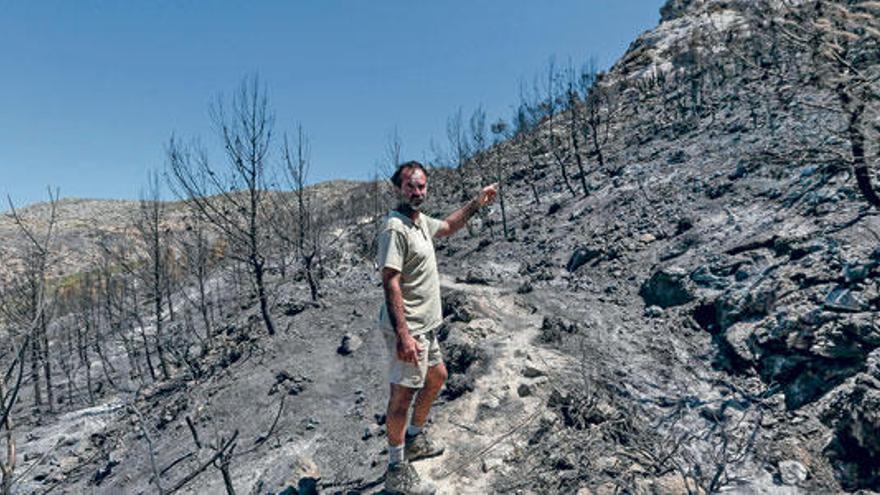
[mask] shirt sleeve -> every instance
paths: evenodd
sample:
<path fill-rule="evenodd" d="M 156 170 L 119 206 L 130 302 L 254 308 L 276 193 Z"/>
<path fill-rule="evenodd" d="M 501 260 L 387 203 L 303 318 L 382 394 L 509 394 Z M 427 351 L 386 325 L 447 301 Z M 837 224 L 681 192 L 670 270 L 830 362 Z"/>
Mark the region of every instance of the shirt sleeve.
<path fill-rule="evenodd" d="M 393 229 L 385 229 L 380 234 L 378 240 L 378 247 L 377 258 L 379 269 L 387 267 L 401 272 L 406 251 L 406 241 L 403 233 Z"/>
<path fill-rule="evenodd" d="M 431 236 L 432 237 L 436 236 L 439 231 L 443 228 L 444 222 L 442 221 L 426 215 L 422 215 L 425 221 L 425 224 Z"/>

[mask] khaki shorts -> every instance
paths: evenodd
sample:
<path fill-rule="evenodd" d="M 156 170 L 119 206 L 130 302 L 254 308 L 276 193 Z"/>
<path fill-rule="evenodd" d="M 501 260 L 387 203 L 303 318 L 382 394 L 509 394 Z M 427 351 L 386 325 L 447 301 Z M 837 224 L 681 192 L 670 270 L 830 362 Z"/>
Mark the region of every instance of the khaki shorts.
<path fill-rule="evenodd" d="M 390 383 L 412 388 L 422 388 L 429 367 L 442 364 L 442 356 L 436 334 L 436 329 L 412 336 L 423 349 L 418 355 L 418 365 L 399 360 L 397 356 L 397 336 L 391 328 L 382 328 L 382 332 L 385 338 L 389 355 L 389 379 Z"/>

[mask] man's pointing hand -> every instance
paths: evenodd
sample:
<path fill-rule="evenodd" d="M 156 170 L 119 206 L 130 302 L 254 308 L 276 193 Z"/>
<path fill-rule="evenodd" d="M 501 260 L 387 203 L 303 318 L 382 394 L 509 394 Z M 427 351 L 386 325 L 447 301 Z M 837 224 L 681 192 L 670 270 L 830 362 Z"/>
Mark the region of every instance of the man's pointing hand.
<path fill-rule="evenodd" d="M 480 207 L 485 206 L 493 202 L 497 194 L 497 183 L 485 187 L 482 189 L 477 198 L 477 202 Z"/>

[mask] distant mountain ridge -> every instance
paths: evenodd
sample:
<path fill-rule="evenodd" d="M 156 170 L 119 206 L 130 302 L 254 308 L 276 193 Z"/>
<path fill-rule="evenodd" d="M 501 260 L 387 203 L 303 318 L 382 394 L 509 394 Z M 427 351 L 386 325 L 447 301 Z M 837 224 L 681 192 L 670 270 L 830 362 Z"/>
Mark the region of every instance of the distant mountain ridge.
<path fill-rule="evenodd" d="M 103 236 L 113 237 L 131 235 L 132 223 L 138 214 L 140 206 L 140 200 L 61 198 L 56 203 L 55 245 L 59 248 L 59 256 L 53 262 L 55 276 L 67 275 L 78 272 L 93 263 L 97 250 L 96 242 Z M 0 214 L 0 253 L 4 254 L 5 262 L 0 269 L 0 279 L 22 270 L 21 250 L 25 244 L 19 229 L 8 212 Z M 331 180 L 308 186 L 306 190 L 310 198 L 318 204 L 321 210 L 338 208 L 339 204 L 349 199 L 354 192 L 367 187 L 367 183 L 348 180 Z M 41 202 L 15 209 L 36 233 L 44 233 L 48 224 L 50 213 L 50 203 Z M 169 200 L 163 202 L 166 227 L 172 231 L 185 228 L 190 211 L 185 201 Z"/>

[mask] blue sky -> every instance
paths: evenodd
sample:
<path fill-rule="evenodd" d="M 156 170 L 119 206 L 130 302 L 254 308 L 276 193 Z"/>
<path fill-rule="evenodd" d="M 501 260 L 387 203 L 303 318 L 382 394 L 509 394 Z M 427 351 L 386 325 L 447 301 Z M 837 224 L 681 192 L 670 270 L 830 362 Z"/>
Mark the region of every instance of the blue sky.
<path fill-rule="evenodd" d="M 491 120 L 509 117 L 518 97 L 520 80 L 531 80 L 553 56 L 561 64 L 570 59 L 579 66 L 593 56 L 601 69 L 610 66 L 638 34 L 657 25 L 662 0 L 562 0 L 549 2 L 461 0 L 427 2 L 410 0 L 249 2 L 180 0 L 124 1 L 0 1 L 0 192 L 4 211 L 8 194 L 18 206 L 46 199 L 46 186 L 59 187 L 62 197 L 137 199 L 150 169 L 164 169 L 164 148 L 172 133 L 213 143 L 207 106 L 221 94 L 230 94 L 245 76 L 257 73 L 266 86 L 276 117 L 276 133 L 293 130 L 300 121 L 309 135 L 312 149 L 312 182 L 336 178 L 367 179 L 383 155 L 388 136 L 396 127 L 402 140 L 404 158 L 428 158 L 430 139 L 443 143 L 447 118 L 461 108 L 466 115 L 482 104 Z"/>

